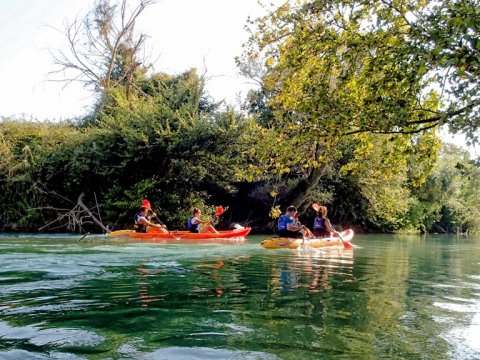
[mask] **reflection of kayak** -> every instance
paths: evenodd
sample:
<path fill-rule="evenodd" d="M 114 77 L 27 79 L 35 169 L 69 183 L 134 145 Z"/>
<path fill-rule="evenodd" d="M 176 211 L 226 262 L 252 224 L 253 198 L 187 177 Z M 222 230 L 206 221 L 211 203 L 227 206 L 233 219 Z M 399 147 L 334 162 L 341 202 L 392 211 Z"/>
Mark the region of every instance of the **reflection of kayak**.
<path fill-rule="evenodd" d="M 155 228 L 150 228 L 147 233 L 141 233 L 130 230 L 121 230 L 110 232 L 107 237 L 127 238 L 131 238 L 139 240 L 145 239 L 146 240 L 153 240 L 157 239 L 161 240 L 176 239 L 188 240 L 217 239 L 242 238 L 248 235 L 251 229 L 249 226 L 245 228 L 224 231 L 220 231 L 217 233 L 212 232 L 198 233 L 192 233 L 188 231 L 171 231 L 167 233 L 163 233 Z"/>
<path fill-rule="evenodd" d="M 343 241 L 348 242 L 352 240 L 354 233 L 352 229 L 348 229 L 340 233 L 341 237 L 342 238 L 333 236 L 326 238 L 306 239 L 276 238 L 269 238 L 264 240 L 261 244 L 264 248 L 269 249 L 277 249 L 284 248 L 295 249 L 303 245 L 312 247 L 316 248 L 325 247 L 333 247 L 331 246 L 343 247 Z"/>

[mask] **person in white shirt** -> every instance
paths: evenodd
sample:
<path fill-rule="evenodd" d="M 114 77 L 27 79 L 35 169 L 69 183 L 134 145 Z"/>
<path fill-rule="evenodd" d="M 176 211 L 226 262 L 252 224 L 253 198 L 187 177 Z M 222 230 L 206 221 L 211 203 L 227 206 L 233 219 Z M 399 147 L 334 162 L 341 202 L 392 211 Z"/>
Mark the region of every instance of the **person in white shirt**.
<path fill-rule="evenodd" d="M 188 219 L 188 230 L 193 233 L 208 232 L 212 232 L 216 233 L 218 232 L 211 224 L 212 221 L 202 220 L 201 217 L 201 212 L 198 208 L 194 208 L 192 212 L 192 217 Z M 207 226 L 201 227 L 202 224 L 208 224 Z"/>
<path fill-rule="evenodd" d="M 135 223 L 134 227 L 136 232 L 146 233 L 147 232 L 149 227 L 152 227 L 160 229 L 161 231 L 166 233 L 168 232 L 165 225 L 157 224 L 153 223 L 150 221 L 150 217 L 147 216 L 148 212 L 148 208 L 144 206 L 143 205 L 135 215 L 134 219 Z M 151 218 L 152 218 L 156 217 L 156 213 L 152 213 Z"/>

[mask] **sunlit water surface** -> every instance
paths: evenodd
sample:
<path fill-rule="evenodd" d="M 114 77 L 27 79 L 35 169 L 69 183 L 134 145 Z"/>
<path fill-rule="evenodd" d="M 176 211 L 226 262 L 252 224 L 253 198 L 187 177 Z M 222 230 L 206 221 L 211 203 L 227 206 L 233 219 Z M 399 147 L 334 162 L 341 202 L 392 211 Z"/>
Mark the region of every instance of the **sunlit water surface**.
<path fill-rule="evenodd" d="M 88 237 L 79 242 L 79 236 L 39 236 L 2 234 L 0 238 L 0 359 L 294 359 L 480 359 L 480 240 L 442 236 L 416 237 L 359 235 L 353 240 L 357 246 L 353 251 L 267 250 L 260 247 L 262 236 L 249 237 L 247 243 L 205 244 L 170 243 L 166 244 L 115 242 L 99 237 Z"/>

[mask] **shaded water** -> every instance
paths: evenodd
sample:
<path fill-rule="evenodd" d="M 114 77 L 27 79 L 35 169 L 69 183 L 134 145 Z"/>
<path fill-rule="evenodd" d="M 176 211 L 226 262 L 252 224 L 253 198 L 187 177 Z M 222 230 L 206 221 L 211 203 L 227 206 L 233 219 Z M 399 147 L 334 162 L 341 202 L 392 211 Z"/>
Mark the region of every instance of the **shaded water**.
<path fill-rule="evenodd" d="M 87 238 L 78 243 L 78 236 L 22 236 L 0 235 L 0 359 L 106 359 L 290 359 L 294 357 L 301 359 L 480 359 L 480 239 L 458 239 L 446 236 L 412 237 L 360 235 L 353 240 L 359 246 L 352 251 L 321 251 L 265 250 L 258 246 L 263 237 L 250 237 L 246 244 L 163 244 L 112 242 L 101 238 Z"/>

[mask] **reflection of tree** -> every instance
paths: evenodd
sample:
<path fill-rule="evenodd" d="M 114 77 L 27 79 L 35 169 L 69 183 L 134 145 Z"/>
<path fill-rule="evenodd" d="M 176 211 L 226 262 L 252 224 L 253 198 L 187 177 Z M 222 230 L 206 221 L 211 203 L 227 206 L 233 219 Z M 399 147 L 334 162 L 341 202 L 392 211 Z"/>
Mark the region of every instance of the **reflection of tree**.
<path fill-rule="evenodd" d="M 445 341 L 438 337 L 438 330 L 431 321 L 433 316 L 430 305 L 433 300 L 431 284 L 436 272 L 431 271 L 440 264 L 444 255 L 431 238 L 423 238 L 415 236 L 397 236 L 394 241 L 383 241 L 381 247 L 372 247 L 369 251 L 370 262 L 365 265 L 378 270 L 373 274 L 365 274 L 360 280 L 365 283 L 363 287 L 367 290 L 364 294 L 365 306 L 357 310 L 363 314 L 360 326 L 371 338 L 371 345 L 366 348 L 373 358 L 420 358 L 430 353 L 432 359 L 436 358 L 443 359 L 447 357 L 448 350 Z M 449 264 L 444 264 L 445 269 L 449 268 Z"/>
<path fill-rule="evenodd" d="M 274 251 L 246 258 L 211 258 L 182 264 L 184 273 L 179 273 L 170 268 L 153 273 L 149 271 L 141 277 L 146 282 L 151 282 L 148 288 L 150 298 L 164 297 L 164 302 L 148 302 L 148 309 L 156 314 L 151 320 L 147 317 L 145 324 L 156 336 L 152 339 L 155 346 L 190 346 L 193 341 L 200 346 L 255 350 L 276 354 L 280 359 L 295 356 L 311 358 L 313 354 L 321 354 L 327 358 L 348 354 L 366 359 L 387 358 L 419 358 L 423 354 L 438 354 L 437 358 L 444 358 L 448 351 L 446 342 L 438 337 L 440 330 L 431 319 L 432 309 L 431 288 L 422 285 L 431 283 L 432 268 L 445 268 L 445 274 L 459 276 L 465 272 L 465 265 L 440 242 L 434 243 L 416 237 L 407 239 L 401 238 L 391 242 L 382 241 L 380 246 L 371 245 L 360 252 L 329 252 L 309 255 Z M 194 334 L 211 332 L 225 334 L 222 338 Z M 456 296 L 462 296 L 459 289 L 451 292 Z"/>
<path fill-rule="evenodd" d="M 163 299 L 156 297 L 150 297 L 148 288 L 149 286 L 148 277 L 158 274 L 161 270 L 151 270 L 144 267 L 144 265 L 140 265 L 137 269 L 140 275 L 137 284 L 139 287 L 139 299 L 142 307 L 148 307 L 151 302 L 161 301 Z"/>
<path fill-rule="evenodd" d="M 210 276 L 214 279 L 215 283 L 215 291 L 218 297 L 222 296 L 223 293 L 221 281 L 221 277 L 219 275 L 219 269 L 221 269 L 225 264 L 223 260 L 219 260 L 214 264 L 200 264 L 195 267 L 198 269 L 212 269 L 212 272 Z"/>

